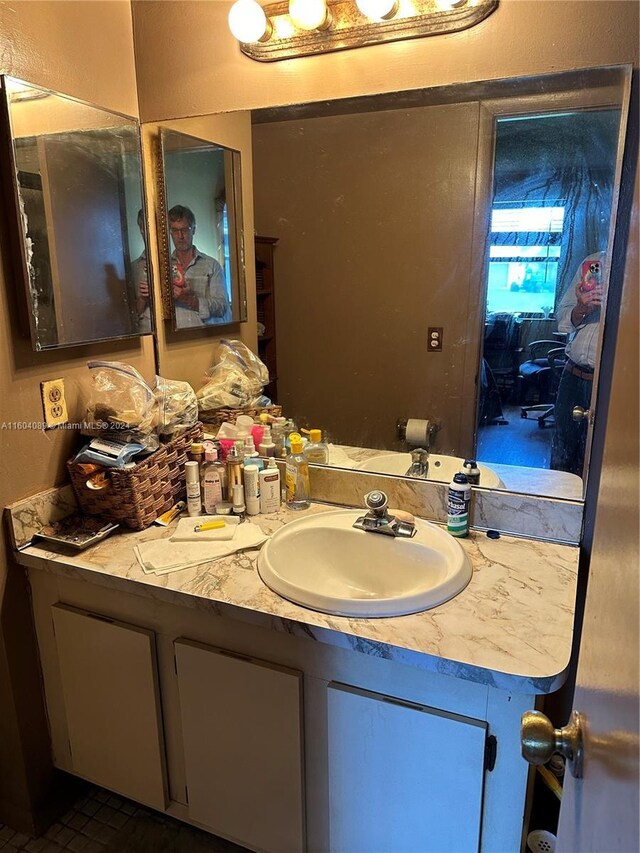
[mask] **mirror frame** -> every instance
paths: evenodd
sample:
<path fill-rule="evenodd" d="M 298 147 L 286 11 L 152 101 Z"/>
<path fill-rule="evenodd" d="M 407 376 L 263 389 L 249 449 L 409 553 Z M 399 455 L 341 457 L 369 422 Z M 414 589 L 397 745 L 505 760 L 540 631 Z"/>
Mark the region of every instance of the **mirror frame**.
<path fill-rule="evenodd" d="M 158 252 L 162 276 L 160 284 L 162 313 L 162 320 L 172 321 L 172 328 L 175 333 L 196 333 L 209 332 L 227 328 L 248 321 L 248 309 L 246 279 L 246 267 L 241 159 L 241 152 L 236 149 L 168 127 L 160 127 L 155 148 L 155 162 L 157 206 L 156 211 Z M 233 317 L 233 305 L 231 321 L 223 323 L 216 323 L 198 328 L 186 328 L 176 327 L 172 289 L 171 256 L 168 217 L 167 185 L 164 165 L 165 153 L 165 133 L 177 134 L 191 139 L 195 142 L 231 153 L 232 178 L 231 197 L 233 202 L 235 226 L 228 240 L 233 241 L 235 261 L 231 266 L 233 291 L 233 273 L 237 279 L 238 317 Z"/>
<path fill-rule="evenodd" d="M 140 185 L 141 189 L 140 204 L 142 210 L 148 246 L 149 238 L 147 199 L 145 190 L 146 180 L 142 147 L 141 123 L 137 117 L 111 110 L 73 96 L 37 85 L 9 74 L 1 74 L 0 79 L 0 176 L 4 190 L 4 201 L 7 214 L 7 227 L 10 243 L 9 251 L 14 274 L 22 283 L 22 287 L 17 288 L 19 329 L 22 335 L 31 339 L 32 347 L 36 353 L 113 341 L 133 340 L 144 336 L 155 335 L 154 285 L 152 263 L 147 265 L 151 312 L 151 329 L 147 332 L 138 332 L 55 344 L 44 346 L 38 344 L 37 331 L 31 300 L 31 277 L 26 249 L 27 234 L 17 176 L 18 170 L 14 145 L 15 139 L 12 125 L 8 92 L 6 82 L 8 80 L 42 93 L 43 97 L 49 95 L 65 99 L 129 121 L 135 127 L 140 166 Z"/>

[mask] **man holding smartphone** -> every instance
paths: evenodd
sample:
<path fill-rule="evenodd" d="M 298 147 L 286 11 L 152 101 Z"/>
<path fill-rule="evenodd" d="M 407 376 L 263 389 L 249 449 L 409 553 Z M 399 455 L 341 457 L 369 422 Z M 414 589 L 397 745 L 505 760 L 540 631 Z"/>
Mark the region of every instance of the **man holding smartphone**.
<path fill-rule="evenodd" d="M 555 406 L 555 430 L 552 443 L 551 468 L 582 476 L 586 444 L 587 428 L 587 419 L 574 420 L 572 412 L 576 405 L 588 410 L 591 402 L 604 293 L 602 282 L 602 272 L 605 252 L 597 252 L 586 257 L 579 266 L 557 310 L 558 330 L 568 334 L 566 349 L 567 360 L 560 381 Z"/>
<path fill-rule="evenodd" d="M 190 208 L 182 205 L 175 205 L 169 211 L 169 228 L 174 248 L 171 258 L 173 297 L 177 328 L 207 325 L 218 323 L 227 323 L 231 321 L 231 307 L 227 298 L 224 271 L 217 260 L 201 251 L 194 244 L 196 225 L 195 215 Z"/>

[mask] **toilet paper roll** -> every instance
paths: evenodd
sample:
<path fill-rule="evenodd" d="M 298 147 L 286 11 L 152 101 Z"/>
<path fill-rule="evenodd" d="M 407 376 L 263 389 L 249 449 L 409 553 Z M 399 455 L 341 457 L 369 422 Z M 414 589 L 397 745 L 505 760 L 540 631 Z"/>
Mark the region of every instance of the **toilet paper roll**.
<path fill-rule="evenodd" d="M 428 439 L 429 421 L 425 419 L 419 419 L 409 418 L 407 422 L 406 431 L 406 442 L 410 445 L 428 447 Z"/>

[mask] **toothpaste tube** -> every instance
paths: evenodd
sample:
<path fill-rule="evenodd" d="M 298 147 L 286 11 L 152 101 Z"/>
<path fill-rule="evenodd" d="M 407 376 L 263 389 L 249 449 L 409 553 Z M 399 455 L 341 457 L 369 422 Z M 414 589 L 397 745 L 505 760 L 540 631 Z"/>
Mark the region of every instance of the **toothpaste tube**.
<path fill-rule="evenodd" d="M 154 521 L 154 523 L 160 526 L 168 526 L 186 507 L 186 501 L 179 501 L 173 506 Z"/>

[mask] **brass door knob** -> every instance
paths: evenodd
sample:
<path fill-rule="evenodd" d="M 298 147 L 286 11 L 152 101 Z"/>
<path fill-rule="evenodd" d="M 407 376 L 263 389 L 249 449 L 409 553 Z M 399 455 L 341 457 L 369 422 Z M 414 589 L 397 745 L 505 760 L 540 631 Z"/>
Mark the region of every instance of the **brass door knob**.
<path fill-rule="evenodd" d="M 568 724 L 562 728 L 556 730 L 550 720 L 543 713 L 536 711 L 529 711 L 522 715 L 521 726 L 521 749 L 523 758 L 531 764 L 536 765 L 545 764 L 555 752 L 565 756 L 570 771 L 575 778 L 582 778 L 583 766 L 583 718 L 577 711 L 572 711 Z"/>
<path fill-rule="evenodd" d="M 572 411 L 572 416 L 575 421 L 579 421 L 583 419 L 589 419 L 591 414 L 589 409 L 585 410 L 582 406 L 575 406 Z"/>

